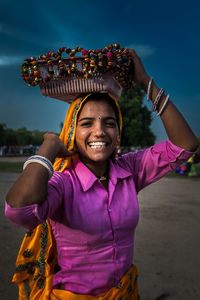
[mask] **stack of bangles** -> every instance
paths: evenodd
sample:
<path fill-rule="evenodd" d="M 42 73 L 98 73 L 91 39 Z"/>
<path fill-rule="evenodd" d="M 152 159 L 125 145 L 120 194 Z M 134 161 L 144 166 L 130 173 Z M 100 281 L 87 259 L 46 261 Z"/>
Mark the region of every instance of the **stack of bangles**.
<path fill-rule="evenodd" d="M 159 102 L 160 104 L 161 99 L 165 92 L 165 89 L 161 88 L 159 91 L 153 104 L 152 111 L 155 112 L 158 108 Z M 166 107 L 167 104 L 169 100 L 169 96 L 171 95 L 167 94 L 166 98 L 161 108 L 157 114 L 157 116 L 160 116 Z M 153 79 L 154 78 L 151 78 L 148 85 L 147 94 L 147 101 L 151 100 L 150 99 L 151 90 Z"/>
<path fill-rule="evenodd" d="M 31 163 L 37 163 L 45 167 L 47 170 L 49 174 L 49 179 L 53 176 L 53 172 L 54 172 L 53 166 L 50 160 L 49 160 L 45 157 L 37 155 L 35 155 L 30 157 L 29 157 L 26 161 L 23 166 L 23 170 Z"/>

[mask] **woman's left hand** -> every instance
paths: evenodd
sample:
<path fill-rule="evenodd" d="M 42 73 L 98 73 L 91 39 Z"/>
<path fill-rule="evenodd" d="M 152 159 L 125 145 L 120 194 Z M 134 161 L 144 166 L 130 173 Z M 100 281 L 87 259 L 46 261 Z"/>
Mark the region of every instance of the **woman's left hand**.
<path fill-rule="evenodd" d="M 133 81 L 140 87 L 146 91 L 147 91 L 147 89 L 150 78 L 147 73 L 140 58 L 133 49 L 128 49 L 130 56 L 134 64 L 134 68 Z"/>
<path fill-rule="evenodd" d="M 165 109 L 161 116 L 162 121 L 166 130 L 168 137 L 172 142 L 174 144 L 186 150 L 191 151 L 195 151 L 199 145 L 198 141 L 196 137 L 189 126 L 184 118 L 172 102 L 169 100 Z M 134 65 L 134 69 L 133 80 L 139 87 L 143 89 L 147 92 L 149 82 L 150 78 L 147 73 L 144 67 L 140 58 L 134 50 L 128 49 L 130 56 L 133 61 Z M 151 98 L 152 102 L 154 102 L 160 90 L 153 81 L 151 88 Z M 161 108 L 166 98 L 164 94 L 160 102 Z"/>

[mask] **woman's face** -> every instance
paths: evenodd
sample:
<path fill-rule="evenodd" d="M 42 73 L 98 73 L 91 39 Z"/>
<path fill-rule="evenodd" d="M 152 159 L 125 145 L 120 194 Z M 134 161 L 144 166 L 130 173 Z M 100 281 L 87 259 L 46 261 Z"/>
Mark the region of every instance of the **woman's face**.
<path fill-rule="evenodd" d="M 76 143 L 80 156 L 82 160 L 86 165 L 93 163 L 106 162 L 111 155 L 115 149 L 118 141 L 119 135 L 119 131 L 118 127 L 115 113 L 112 107 L 107 101 L 103 100 L 101 101 L 88 101 L 83 107 L 79 115 L 77 123 L 76 136 Z"/>

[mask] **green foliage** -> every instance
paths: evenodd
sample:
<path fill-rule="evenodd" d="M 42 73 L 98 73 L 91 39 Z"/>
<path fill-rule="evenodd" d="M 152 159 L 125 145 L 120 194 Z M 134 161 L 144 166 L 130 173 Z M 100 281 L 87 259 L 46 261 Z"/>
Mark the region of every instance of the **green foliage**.
<path fill-rule="evenodd" d="M 134 146 L 145 147 L 153 145 L 155 142 L 155 136 L 151 130 L 150 126 L 152 120 L 151 113 L 148 109 L 147 106 L 143 105 L 144 92 L 140 88 L 136 86 L 130 90 L 121 92 L 123 93 L 119 100 L 119 104 L 121 109 L 123 120 L 122 139 L 121 146 Z"/>
<path fill-rule="evenodd" d="M 41 132 L 37 130 L 36 130 L 32 132 L 32 144 L 35 145 L 41 145 L 41 144 L 43 140 L 43 138 L 44 132 Z"/>
<path fill-rule="evenodd" d="M 27 145 L 32 144 L 32 139 L 31 132 L 26 129 L 26 127 L 22 127 L 18 129 L 14 132 L 14 134 L 16 138 L 17 145 L 21 145 L 23 146 Z"/>
<path fill-rule="evenodd" d="M 0 145 L 2 145 L 6 143 L 7 136 L 6 138 L 7 135 L 6 132 L 6 125 L 4 124 L 0 124 Z"/>
<path fill-rule="evenodd" d="M 11 129 L 7 128 L 5 124 L 0 124 L 0 146 L 6 145 L 9 146 L 18 146 L 35 145 L 39 145 L 41 144 L 43 140 L 43 136 L 45 132 L 41 132 L 36 130 L 34 131 L 30 131 L 25 128 L 27 127 L 22 127 L 16 130 Z"/>

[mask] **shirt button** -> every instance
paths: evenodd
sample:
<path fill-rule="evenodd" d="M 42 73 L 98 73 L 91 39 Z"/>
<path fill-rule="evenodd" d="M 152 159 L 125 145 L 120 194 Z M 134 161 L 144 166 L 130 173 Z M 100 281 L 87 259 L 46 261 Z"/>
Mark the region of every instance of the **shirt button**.
<path fill-rule="evenodd" d="M 116 241 L 114 244 L 114 247 L 118 246 L 117 245 Z"/>
<path fill-rule="evenodd" d="M 109 207 L 108 212 L 110 212 L 111 214 L 112 210 L 111 207 L 110 209 Z"/>
<path fill-rule="evenodd" d="M 119 260 L 114 261 L 117 263 L 115 264 L 119 264 Z"/>

